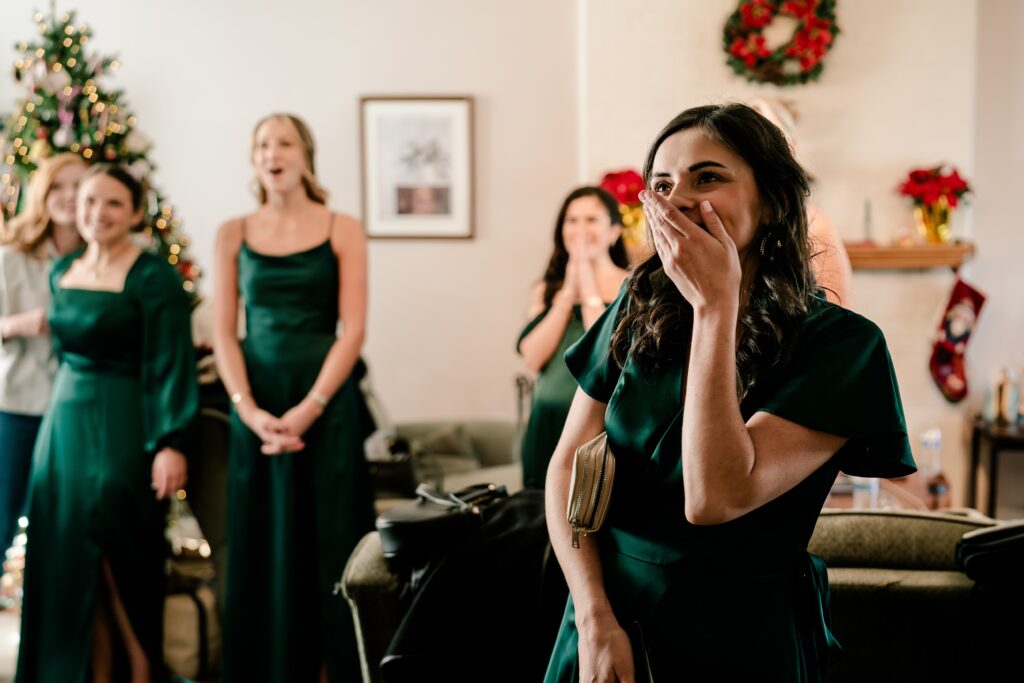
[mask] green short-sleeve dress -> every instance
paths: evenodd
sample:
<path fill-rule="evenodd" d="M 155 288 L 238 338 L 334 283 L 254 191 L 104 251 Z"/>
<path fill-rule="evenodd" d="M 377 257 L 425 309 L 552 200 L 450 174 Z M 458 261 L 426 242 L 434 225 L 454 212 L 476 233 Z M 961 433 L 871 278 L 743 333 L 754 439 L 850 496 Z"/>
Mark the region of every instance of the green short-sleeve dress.
<path fill-rule="evenodd" d="M 326 666 L 331 681 L 357 681 L 360 675 L 353 620 L 348 603 L 336 588 L 351 550 L 373 524 L 372 493 L 363 448 L 362 395 L 355 379 L 350 375 L 303 438 L 306 447 L 299 452 L 268 457 L 261 453 L 261 440 L 233 413 L 229 462 L 228 539 L 223 680 L 227 683 L 297 683 L 317 681 L 322 664 Z M 238 256 L 239 288 L 245 302 L 247 334 L 242 346 L 251 390 L 258 406 L 278 417 L 301 401 L 311 389 L 337 336 L 339 277 L 339 262 L 328 240 L 314 248 L 283 256 L 264 255 L 243 244 Z"/>
<path fill-rule="evenodd" d="M 829 595 L 824 563 L 805 551 L 818 515 L 839 470 L 866 476 L 897 477 L 915 471 L 896 380 L 882 332 L 867 319 L 817 298 L 794 336 L 785 359 L 764 372 L 740 405 L 745 420 L 758 411 L 767 411 L 810 428 L 850 438 L 828 462 L 785 494 L 737 519 L 719 525 L 695 526 L 685 520 L 681 457 L 683 359 L 669 360 L 659 372 L 642 373 L 630 356 L 621 370 L 609 354 L 614 325 L 629 303 L 626 290 L 566 356 L 566 363 L 586 393 L 607 405 L 605 427 L 618 464 L 607 526 L 598 536 L 605 586 L 620 624 L 640 623 L 655 680 L 773 681 L 818 681 L 828 657 L 841 649 L 829 630 Z M 576 681 L 578 664 L 573 605 L 570 599 L 545 680 L 550 683 Z"/>
<path fill-rule="evenodd" d="M 166 505 L 156 501 L 151 486 L 151 468 L 154 454 L 167 445 L 186 451 L 199 404 L 188 300 L 178 273 L 162 259 L 146 252 L 140 255 L 127 274 L 122 292 L 61 288 L 58 282 L 81 250 L 55 261 L 51 277 L 53 299 L 48 317 L 61 362 L 36 446 L 30 483 L 29 526 L 24 583 L 24 598 L 17 678 L 18 683 L 71 683 L 87 681 L 101 570 L 101 557 L 108 562 L 134 632 L 148 657 L 154 682 L 166 680 L 162 654 Z"/>
<path fill-rule="evenodd" d="M 584 333 L 581 308 L 578 304 L 573 306 L 572 313 L 558 347 L 547 364 L 541 370 L 533 387 L 530 415 L 522 441 L 521 454 L 524 488 L 543 489 L 548 465 L 561 434 L 577 385 L 564 360 L 564 354 Z M 526 325 L 519 337 L 516 347 L 518 351 L 523 340 L 552 310 L 548 307 Z"/>

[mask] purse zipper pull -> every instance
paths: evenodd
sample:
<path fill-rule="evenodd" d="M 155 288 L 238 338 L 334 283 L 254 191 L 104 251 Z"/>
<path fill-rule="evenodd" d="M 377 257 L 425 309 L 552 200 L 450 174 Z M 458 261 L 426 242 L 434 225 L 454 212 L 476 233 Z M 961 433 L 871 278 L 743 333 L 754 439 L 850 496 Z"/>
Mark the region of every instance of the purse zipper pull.
<path fill-rule="evenodd" d="M 577 549 L 580 547 L 579 542 L 579 529 L 577 525 L 573 524 L 572 527 L 572 547 Z"/>

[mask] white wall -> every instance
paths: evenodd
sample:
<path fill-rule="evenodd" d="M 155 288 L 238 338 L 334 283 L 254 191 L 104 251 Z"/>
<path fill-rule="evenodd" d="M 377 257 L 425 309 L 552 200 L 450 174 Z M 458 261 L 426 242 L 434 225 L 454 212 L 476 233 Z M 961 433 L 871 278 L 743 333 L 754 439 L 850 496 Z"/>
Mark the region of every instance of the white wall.
<path fill-rule="evenodd" d="M 582 108 L 587 130 L 581 153 L 586 173 L 623 165 L 641 166 L 648 142 L 673 115 L 690 106 L 731 99 L 780 96 L 793 101 L 800 115 L 798 153 L 817 178 L 813 201 L 830 216 L 846 239 L 861 239 L 864 199 L 872 201 L 875 239 L 887 240 L 913 221 L 909 204 L 893 191 L 909 168 L 949 160 L 974 181 L 974 96 L 977 2 L 960 0 L 862 0 L 838 3 L 838 22 L 842 31 L 828 57 L 821 81 L 794 89 L 751 84 L 732 74 L 721 46 L 723 24 L 737 4 L 732 0 L 649 0 L 627 4 L 611 0 L 591 0 L 581 4 L 586 46 L 586 99 Z M 931 336 L 953 281 L 951 272 L 855 274 L 852 307 L 876 321 L 887 336 L 903 395 L 911 436 L 934 424 L 942 428 L 945 438 L 943 460 L 958 495 L 964 493 L 966 451 L 962 442 L 965 407 L 948 405 L 931 382 L 927 367 Z M 957 217 L 961 234 L 970 226 L 970 208 Z M 981 242 L 981 253 L 1002 249 L 999 243 Z M 982 325 L 998 322 L 990 309 L 983 314 Z"/>
<path fill-rule="evenodd" d="M 94 31 L 93 48 L 119 54 L 122 67 L 106 84 L 123 88 L 139 119 L 139 128 L 154 141 L 152 156 L 160 168 L 156 179 L 181 214 L 196 257 L 207 273 L 202 289 L 209 291 L 213 237 L 217 226 L 227 218 L 253 209 L 247 144 L 253 122 L 270 111 L 296 111 L 310 122 L 319 143 L 318 169 L 335 209 L 359 214 L 358 97 L 367 94 L 467 94 L 476 97 L 476 238 L 470 241 L 374 241 L 370 247 L 370 318 L 366 353 L 379 395 L 394 420 L 514 414 L 513 375 L 522 368 L 513 350 L 532 282 L 541 275 L 559 202 L 574 181 L 576 164 L 574 7 L 570 2 L 457 0 L 346 2 L 252 0 L 242 3 L 195 0 L 155 3 L 78 0 L 58 3 L 60 11 L 73 6 Z M 0 6 L 0 112 L 10 110 L 19 94 L 8 76 L 15 42 L 33 37 L 35 0 L 5 0 Z"/>

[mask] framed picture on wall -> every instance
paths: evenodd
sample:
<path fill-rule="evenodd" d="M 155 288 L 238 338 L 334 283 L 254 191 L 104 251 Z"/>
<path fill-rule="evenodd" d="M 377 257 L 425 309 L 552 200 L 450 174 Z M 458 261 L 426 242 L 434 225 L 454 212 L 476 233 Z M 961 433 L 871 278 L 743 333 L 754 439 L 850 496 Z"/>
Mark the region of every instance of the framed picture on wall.
<path fill-rule="evenodd" d="M 473 182 L 473 100 L 469 97 L 425 97 L 365 96 L 360 99 L 361 165 L 364 225 L 369 238 L 432 238 L 467 239 L 473 236 L 474 191 Z"/>

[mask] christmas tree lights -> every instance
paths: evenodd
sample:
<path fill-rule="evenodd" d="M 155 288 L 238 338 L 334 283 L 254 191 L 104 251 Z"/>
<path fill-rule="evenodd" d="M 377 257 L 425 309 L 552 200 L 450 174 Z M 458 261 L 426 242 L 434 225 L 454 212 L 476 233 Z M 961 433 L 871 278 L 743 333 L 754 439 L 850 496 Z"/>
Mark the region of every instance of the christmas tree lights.
<path fill-rule="evenodd" d="M 74 11 L 57 16 L 51 5 L 51 14 L 36 13 L 34 17 L 39 34 L 36 40 L 16 45 L 19 55 L 14 64 L 14 78 L 26 93 L 14 112 L 0 128 L 0 214 L 6 221 L 18 213 L 24 202 L 26 189 L 39 163 L 47 157 L 63 152 L 79 153 L 87 162 L 107 161 L 125 165 L 147 188 L 144 223 L 137 238 L 141 246 L 166 258 L 184 277 L 183 287 L 195 296 L 200 270 L 187 255 L 188 239 L 181 231 L 181 221 L 165 196 L 148 181 L 156 167 L 149 157 L 151 143 L 136 127 L 137 121 L 130 111 L 121 90 L 105 88 L 104 78 L 119 68 L 117 59 L 97 55 L 86 49 L 92 34 L 87 24 L 76 25 Z"/>

